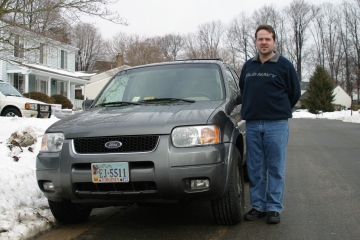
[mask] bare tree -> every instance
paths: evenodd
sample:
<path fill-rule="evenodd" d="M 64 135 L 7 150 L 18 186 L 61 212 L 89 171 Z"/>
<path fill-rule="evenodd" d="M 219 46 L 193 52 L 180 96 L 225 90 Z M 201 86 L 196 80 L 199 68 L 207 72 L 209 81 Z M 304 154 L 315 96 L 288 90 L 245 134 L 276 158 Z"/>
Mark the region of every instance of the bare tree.
<path fill-rule="evenodd" d="M 360 0 L 354 0 L 353 2 L 349 3 L 345 3 L 349 10 L 350 15 L 349 13 L 347 20 L 348 25 L 349 24 L 350 28 L 350 32 L 351 40 L 354 50 L 355 56 L 354 55 L 356 82 L 355 86 L 356 85 L 358 96 L 358 102 L 360 99 L 360 93 L 359 95 L 360 87 L 360 25 L 359 27 L 360 21 Z M 349 89 L 351 92 L 353 84 L 352 80 L 349 79 L 350 82 L 348 84 L 350 89 Z"/>
<path fill-rule="evenodd" d="M 159 45 L 163 53 L 165 59 L 169 60 L 173 60 L 177 59 L 179 52 L 182 50 L 185 43 L 184 39 L 181 35 L 177 34 L 178 35 L 172 34 L 168 34 L 163 37 L 160 37 L 158 40 Z"/>
<path fill-rule="evenodd" d="M 284 9 L 286 15 L 287 15 L 290 22 L 290 27 L 292 34 L 287 45 L 287 52 L 290 56 L 290 60 L 294 61 L 299 79 L 302 81 L 303 74 L 302 71 L 303 62 L 306 62 L 308 52 L 306 52 L 305 44 L 307 39 L 307 35 L 306 33 L 308 29 L 310 24 L 314 17 L 314 13 L 313 6 L 307 3 L 303 0 L 293 0 L 289 6 Z"/>
<path fill-rule="evenodd" d="M 274 29 L 276 33 L 276 51 L 280 54 L 284 54 L 284 45 L 286 33 L 285 24 L 285 18 L 282 13 L 283 12 L 278 11 L 274 5 L 264 5 L 263 7 L 258 10 L 255 11 L 252 15 L 253 23 L 254 21 L 253 27 L 255 30 L 258 25 L 265 24 L 271 25 Z"/>
<path fill-rule="evenodd" d="M 253 43 L 251 36 L 252 32 L 248 32 L 251 30 L 248 26 L 250 25 L 250 19 L 247 17 L 245 12 L 242 12 L 239 16 L 233 19 L 230 23 L 228 28 L 226 32 L 225 42 L 228 49 L 231 54 L 231 62 L 234 66 L 238 68 L 237 65 L 242 64 L 248 60 L 252 55 L 256 53 L 252 47 Z"/>
<path fill-rule="evenodd" d="M 185 54 L 186 58 L 193 59 L 197 58 L 201 58 L 202 56 L 201 48 L 197 38 L 197 34 L 195 33 L 189 33 L 185 38 Z"/>
<path fill-rule="evenodd" d="M 156 38 L 149 38 L 141 37 L 137 35 L 134 35 L 129 38 L 126 48 L 125 53 L 126 60 L 129 65 L 132 66 L 141 65 L 151 63 L 162 62 L 165 60 L 163 59 L 161 50 L 157 43 Z"/>
<path fill-rule="evenodd" d="M 341 28 L 340 14 L 337 8 L 333 4 L 327 3 L 323 3 L 316 11 L 317 13 L 314 18 L 314 26 L 311 31 L 315 43 L 316 53 L 316 62 L 318 62 L 318 65 L 328 68 L 330 77 L 334 80 L 335 84 L 339 84 L 338 78 L 339 70 L 342 56 L 343 56 L 339 33 Z"/>
<path fill-rule="evenodd" d="M 221 21 L 213 21 L 198 26 L 198 30 L 194 33 L 189 34 L 186 38 L 186 44 L 185 55 L 189 58 L 221 58 L 221 52 L 225 49 L 222 49 L 222 39 L 225 31 L 225 27 Z"/>
<path fill-rule="evenodd" d="M 110 40 L 106 40 L 102 48 L 102 60 L 109 61 L 116 61 L 116 57 L 119 53 L 123 54 L 123 55 L 125 62 L 127 57 L 126 54 L 127 47 L 130 41 L 131 37 L 127 35 L 128 34 L 121 32 L 119 32 L 113 36 Z"/>
<path fill-rule="evenodd" d="M 3 0 L 0 6 L 0 19 L 1 21 L 0 30 L 5 30 L 7 34 L 1 34 L 0 43 L 3 43 L 14 46 L 14 38 L 17 34 L 16 29 L 20 28 L 29 29 L 37 33 L 41 33 L 45 36 L 52 36 L 53 33 L 57 36 L 63 36 L 67 33 L 65 23 L 69 26 L 74 23 L 77 23 L 82 16 L 86 15 L 95 16 L 115 23 L 127 25 L 126 21 L 117 13 L 110 10 L 110 5 L 116 3 L 116 0 L 41 0 Z M 33 50 L 31 49 L 27 49 L 25 45 L 23 51 Z M 4 50 L 3 47 L 0 51 Z"/>
<path fill-rule="evenodd" d="M 224 27 L 221 21 L 211 21 L 213 22 L 203 24 L 199 26 L 198 33 L 198 40 L 200 45 L 200 49 L 203 57 L 211 58 L 215 58 L 219 57 L 220 49 L 220 45 L 222 37 L 224 31 Z"/>
<path fill-rule="evenodd" d="M 78 53 L 76 57 L 76 71 L 91 71 L 96 61 L 99 60 L 100 54 L 100 50 L 103 44 L 103 40 L 99 31 L 99 30 L 90 24 L 78 23 L 74 29 L 72 39 L 74 46 L 78 48 Z"/>

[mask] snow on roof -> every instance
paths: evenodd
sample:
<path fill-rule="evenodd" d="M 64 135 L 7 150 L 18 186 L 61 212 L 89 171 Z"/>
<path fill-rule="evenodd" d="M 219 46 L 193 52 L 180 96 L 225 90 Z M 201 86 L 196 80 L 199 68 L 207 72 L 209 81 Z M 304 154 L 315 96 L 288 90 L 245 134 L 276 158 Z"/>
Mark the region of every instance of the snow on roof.
<path fill-rule="evenodd" d="M 42 65 L 34 64 L 27 64 L 14 61 L 10 61 L 8 62 L 22 69 L 27 69 L 37 71 L 42 71 L 42 72 L 54 75 L 58 75 L 60 77 L 62 76 L 68 78 L 72 78 L 70 79 L 74 82 L 81 83 L 87 83 L 88 81 L 81 78 L 75 73 L 60 69 L 56 69 L 48 67 Z"/>

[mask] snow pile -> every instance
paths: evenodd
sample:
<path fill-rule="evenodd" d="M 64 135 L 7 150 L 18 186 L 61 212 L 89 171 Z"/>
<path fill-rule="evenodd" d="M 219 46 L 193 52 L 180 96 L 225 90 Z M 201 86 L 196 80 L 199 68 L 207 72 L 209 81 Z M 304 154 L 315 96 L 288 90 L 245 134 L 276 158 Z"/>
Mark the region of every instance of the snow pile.
<path fill-rule="evenodd" d="M 0 137 L 0 181 L 1 185 L 0 192 L 0 239 L 26 239 L 36 235 L 51 227 L 55 221 L 49 209 L 47 200 L 37 186 L 35 175 L 35 160 L 40 148 L 41 138 L 46 129 L 53 123 L 59 120 L 58 118 L 42 119 L 10 118 L 0 117 L 0 124 L 2 127 Z"/>

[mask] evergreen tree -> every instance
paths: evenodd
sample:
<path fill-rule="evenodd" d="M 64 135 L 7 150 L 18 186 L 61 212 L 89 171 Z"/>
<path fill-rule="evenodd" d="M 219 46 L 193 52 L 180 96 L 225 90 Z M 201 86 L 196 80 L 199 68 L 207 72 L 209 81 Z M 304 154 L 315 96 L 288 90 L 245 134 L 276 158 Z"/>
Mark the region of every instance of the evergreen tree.
<path fill-rule="evenodd" d="M 327 73 L 323 67 L 317 66 L 315 71 L 313 75 L 311 76 L 308 91 L 309 95 L 304 102 L 309 112 L 313 113 L 317 113 L 317 110 L 320 110 L 324 112 L 334 112 L 334 105 L 332 104 L 336 96 L 333 94 L 334 84 Z"/>

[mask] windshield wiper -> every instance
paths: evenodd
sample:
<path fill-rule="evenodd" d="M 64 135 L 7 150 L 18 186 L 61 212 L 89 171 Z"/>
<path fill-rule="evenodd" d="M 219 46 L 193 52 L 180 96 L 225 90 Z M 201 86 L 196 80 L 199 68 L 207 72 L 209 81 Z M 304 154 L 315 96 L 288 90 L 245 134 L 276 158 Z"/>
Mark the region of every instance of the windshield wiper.
<path fill-rule="evenodd" d="M 121 106 L 128 105 L 126 106 L 131 105 L 141 105 L 141 103 L 133 102 L 119 101 L 115 101 L 113 102 L 108 102 L 96 105 L 95 107 L 98 106 L 116 105 L 123 105 Z"/>
<path fill-rule="evenodd" d="M 173 98 L 156 98 L 152 99 L 149 99 L 140 101 L 138 101 L 143 103 L 146 102 L 179 102 L 181 101 L 186 102 L 193 103 L 196 101 L 192 100 L 185 99 Z"/>

